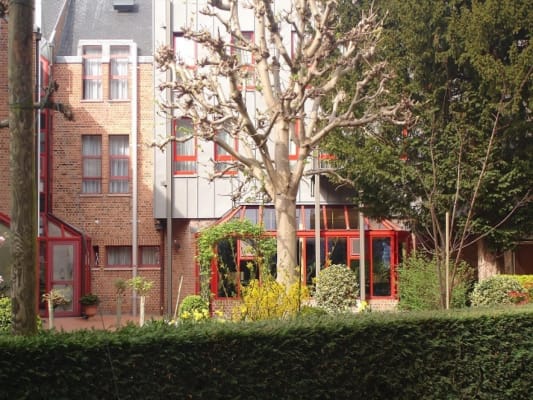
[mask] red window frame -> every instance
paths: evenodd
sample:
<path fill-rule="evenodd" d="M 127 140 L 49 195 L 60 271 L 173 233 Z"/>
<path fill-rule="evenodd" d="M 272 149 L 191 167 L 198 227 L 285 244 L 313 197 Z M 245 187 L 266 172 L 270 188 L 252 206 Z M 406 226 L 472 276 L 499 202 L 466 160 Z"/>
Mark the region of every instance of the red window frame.
<path fill-rule="evenodd" d="M 132 266 L 132 253 L 131 255 L 132 248 L 131 246 L 125 245 L 123 246 L 120 245 L 116 246 L 106 246 L 106 266 L 110 268 L 131 268 Z M 129 254 L 129 263 L 110 263 L 110 255 L 113 250 L 117 250 L 119 249 L 123 250 L 126 254 Z"/>
<path fill-rule="evenodd" d="M 226 168 L 226 165 L 235 161 L 235 157 L 230 154 L 225 150 L 217 143 L 215 143 L 215 151 L 214 158 L 216 163 L 215 168 L 218 172 L 223 172 L 224 175 L 234 175 L 239 171 L 235 168 Z M 218 135 L 225 133 L 229 136 L 229 140 L 222 140 L 229 145 L 232 145 L 232 148 L 236 151 L 238 151 L 238 139 L 231 136 L 228 132 L 222 131 Z M 233 144 L 230 143 L 233 142 Z"/>
<path fill-rule="evenodd" d="M 82 193 L 91 194 L 97 194 L 102 193 L 102 135 L 82 135 Z M 85 155 L 83 151 L 83 146 L 84 144 L 83 139 L 87 137 L 93 137 L 99 139 L 99 155 Z M 85 160 L 100 160 L 100 175 L 87 175 L 85 169 Z M 99 191 L 95 192 L 87 191 L 83 190 L 83 181 L 99 181 Z"/>
<path fill-rule="evenodd" d="M 130 167 L 130 160 L 129 151 L 127 155 L 117 154 L 112 154 L 111 149 L 112 149 L 111 142 L 112 140 L 118 138 L 125 139 L 129 147 L 129 135 L 110 135 L 109 138 L 109 193 L 117 194 L 124 193 L 129 193 Z M 127 175 L 113 175 L 113 170 L 112 166 L 113 164 L 113 160 L 127 160 L 128 164 Z M 128 191 L 111 191 L 111 182 L 124 181 L 128 182 Z"/>
<path fill-rule="evenodd" d="M 197 138 L 193 136 L 188 140 L 184 142 L 173 141 L 173 152 L 172 156 L 173 162 L 173 175 L 192 175 L 197 174 Z M 191 118 L 182 117 L 182 118 L 173 121 L 173 136 L 177 138 L 183 135 L 178 135 L 178 131 L 185 121 L 187 121 L 187 128 L 194 129 Z M 190 151 L 185 147 L 189 141 L 192 141 L 192 151 Z M 177 169 L 178 164 L 187 167 L 194 165 L 194 168 Z"/>
<path fill-rule="evenodd" d="M 129 64 L 129 54 L 130 50 L 128 46 L 110 46 L 110 54 L 109 77 L 109 98 L 112 100 L 128 100 L 128 94 L 129 89 L 128 84 L 128 74 L 124 75 L 113 75 L 113 63 L 118 59 L 126 59 Z M 127 92 L 126 97 L 113 96 L 112 87 L 112 81 L 117 81 L 126 82 Z M 118 52 L 114 54 L 113 50 L 118 50 Z"/>
<path fill-rule="evenodd" d="M 83 73 L 82 77 L 83 85 L 82 98 L 85 100 L 102 100 L 102 79 L 103 81 L 102 72 L 102 46 L 98 45 L 83 46 Z M 90 59 L 100 59 L 100 75 L 91 75 L 86 72 L 85 60 Z M 96 97 L 89 97 L 85 90 L 85 81 L 100 81 L 100 94 Z M 99 53 L 92 54 L 88 54 L 85 52 L 89 49 L 100 49 Z"/>
<path fill-rule="evenodd" d="M 160 247 L 158 246 L 140 246 L 139 249 L 139 265 L 142 267 L 156 268 L 160 268 L 160 258 L 161 256 L 160 251 Z M 150 249 L 151 251 L 155 251 L 155 259 L 156 257 L 155 263 L 146 263 L 145 264 L 143 255 L 144 251 Z"/>

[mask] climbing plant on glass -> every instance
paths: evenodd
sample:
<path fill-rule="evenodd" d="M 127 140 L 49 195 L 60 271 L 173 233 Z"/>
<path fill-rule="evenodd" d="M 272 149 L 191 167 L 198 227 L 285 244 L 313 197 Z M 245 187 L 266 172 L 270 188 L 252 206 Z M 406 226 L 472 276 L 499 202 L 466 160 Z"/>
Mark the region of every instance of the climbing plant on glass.
<path fill-rule="evenodd" d="M 233 219 L 226 222 L 212 226 L 201 231 L 198 240 L 198 253 L 197 258 L 200 268 L 200 291 L 203 298 L 209 301 L 211 296 L 210 290 L 211 272 L 211 264 L 213 260 L 217 261 L 217 257 L 216 248 L 217 244 L 223 240 L 231 238 L 236 239 L 245 239 L 249 245 L 246 249 L 253 254 L 254 261 L 259 268 L 259 274 L 269 273 L 268 265 L 276 251 L 276 240 L 271 237 L 265 236 L 264 228 L 261 225 L 255 224 L 248 220 L 241 220 Z"/>

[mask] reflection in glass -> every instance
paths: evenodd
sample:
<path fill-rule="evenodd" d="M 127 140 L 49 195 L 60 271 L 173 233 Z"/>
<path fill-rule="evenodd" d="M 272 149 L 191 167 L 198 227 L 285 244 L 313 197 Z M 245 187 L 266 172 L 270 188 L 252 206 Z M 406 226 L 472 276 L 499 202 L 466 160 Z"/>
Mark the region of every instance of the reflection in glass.
<path fill-rule="evenodd" d="M 233 297 L 237 296 L 237 268 L 235 259 L 236 251 L 236 239 L 224 239 L 217 243 L 217 268 L 218 280 L 217 295 L 220 297 Z"/>
<path fill-rule="evenodd" d="M 73 276 L 74 252 L 74 246 L 71 244 L 57 244 L 53 246 L 53 275 L 52 279 L 55 281 L 59 281 L 72 280 Z"/>
<path fill-rule="evenodd" d="M 347 265 L 347 244 L 346 237 L 329 237 L 328 240 L 328 258 L 331 264 L 342 264 Z"/>
<path fill-rule="evenodd" d="M 372 280 L 373 296 L 391 296 L 391 251 L 390 238 L 372 238 Z"/>

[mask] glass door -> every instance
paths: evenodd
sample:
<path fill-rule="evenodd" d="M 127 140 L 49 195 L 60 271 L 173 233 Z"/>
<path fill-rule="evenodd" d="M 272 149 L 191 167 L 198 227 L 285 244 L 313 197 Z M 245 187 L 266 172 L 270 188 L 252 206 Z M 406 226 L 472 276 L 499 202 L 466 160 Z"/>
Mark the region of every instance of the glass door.
<path fill-rule="evenodd" d="M 79 243 L 76 241 L 65 241 L 57 242 L 55 241 L 50 243 L 50 248 L 49 279 L 49 288 L 61 291 L 65 297 L 69 301 L 67 304 L 56 307 L 55 312 L 56 316 L 61 316 L 75 315 L 79 314 L 79 286 L 77 282 L 80 270 L 79 259 Z"/>

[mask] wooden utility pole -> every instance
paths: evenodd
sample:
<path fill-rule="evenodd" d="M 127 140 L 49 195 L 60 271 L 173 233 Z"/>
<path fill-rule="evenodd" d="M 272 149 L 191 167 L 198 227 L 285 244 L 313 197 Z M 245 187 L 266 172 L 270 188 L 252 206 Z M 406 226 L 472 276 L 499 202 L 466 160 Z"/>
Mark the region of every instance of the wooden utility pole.
<path fill-rule="evenodd" d="M 36 147 L 35 140 L 33 76 L 33 42 L 34 0 L 11 0 L 9 4 L 8 35 L 8 86 L 10 146 L 11 219 L 12 243 L 12 294 L 13 334 L 30 335 L 37 333 L 37 240 L 36 179 Z"/>

